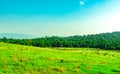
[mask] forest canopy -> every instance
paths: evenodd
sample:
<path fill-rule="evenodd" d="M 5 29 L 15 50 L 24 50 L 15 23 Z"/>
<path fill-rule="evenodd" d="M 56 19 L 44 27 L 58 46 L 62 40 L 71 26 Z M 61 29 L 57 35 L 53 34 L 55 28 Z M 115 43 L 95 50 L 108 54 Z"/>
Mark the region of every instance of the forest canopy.
<path fill-rule="evenodd" d="M 10 43 L 16 44 L 27 45 L 41 47 L 87 47 L 96 48 L 105 49 L 116 50 L 120 50 L 120 32 L 114 32 L 110 33 L 103 33 L 91 35 L 77 36 L 79 35 L 74 36 L 64 37 L 57 37 L 59 36 L 46 37 L 48 36 L 40 38 L 28 39 L 15 39 L 9 38 L 9 39 L 5 37 L 0 39 L 1 42 Z"/>

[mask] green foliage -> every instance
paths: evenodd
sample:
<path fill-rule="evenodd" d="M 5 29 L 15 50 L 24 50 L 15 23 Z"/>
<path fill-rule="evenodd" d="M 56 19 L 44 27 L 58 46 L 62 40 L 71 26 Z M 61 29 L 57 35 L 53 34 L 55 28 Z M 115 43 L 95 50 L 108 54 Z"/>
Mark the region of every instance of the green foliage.
<path fill-rule="evenodd" d="M 96 48 L 114 50 L 119 50 L 120 48 L 120 32 L 115 32 L 111 33 L 104 33 L 93 35 L 76 36 L 64 37 L 58 37 L 54 36 L 50 37 L 39 38 L 31 39 L 8 39 L 4 38 L 0 40 L 0 41 L 5 42 L 17 44 L 28 45 L 40 47 L 89 47 Z"/>
<path fill-rule="evenodd" d="M 13 44 L 4 43 L 0 43 L 0 74 L 119 74 L 120 72 L 120 52 L 119 50 L 115 51 L 111 50 L 102 50 L 91 48 L 42 48 L 30 46 L 17 45 Z"/>

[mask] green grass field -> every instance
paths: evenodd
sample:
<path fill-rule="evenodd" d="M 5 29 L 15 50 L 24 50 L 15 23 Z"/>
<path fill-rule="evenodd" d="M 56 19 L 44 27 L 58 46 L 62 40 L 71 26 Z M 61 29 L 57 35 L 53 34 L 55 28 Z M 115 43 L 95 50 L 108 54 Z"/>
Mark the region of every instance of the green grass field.
<path fill-rule="evenodd" d="M 104 50 L 95 49 L 91 48 L 43 48 L 28 46 L 19 45 L 3 43 L 0 43 L 0 74 L 120 74 L 120 51 Z"/>

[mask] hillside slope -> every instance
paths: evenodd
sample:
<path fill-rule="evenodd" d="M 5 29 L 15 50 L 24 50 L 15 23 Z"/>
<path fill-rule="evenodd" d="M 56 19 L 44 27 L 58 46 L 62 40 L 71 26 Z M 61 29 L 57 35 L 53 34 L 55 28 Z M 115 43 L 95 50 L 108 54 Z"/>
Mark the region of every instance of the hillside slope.
<path fill-rule="evenodd" d="M 0 33 L 0 38 L 6 37 L 7 38 L 20 39 L 27 39 L 36 38 L 34 36 L 23 34 L 11 33 Z"/>
<path fill-rule="evenodd" d="M 113 74 L 120 73 L 120 52 L 118 51 L 101 50 L 97 49 L 89 48 L 43 48 L 28 46 L 19 45 L 4 43 L 0 43 L 0 73 L 2 74 L 6 73 L 4 74 L 57 74 L 55 73 L 60 74 Z"/>

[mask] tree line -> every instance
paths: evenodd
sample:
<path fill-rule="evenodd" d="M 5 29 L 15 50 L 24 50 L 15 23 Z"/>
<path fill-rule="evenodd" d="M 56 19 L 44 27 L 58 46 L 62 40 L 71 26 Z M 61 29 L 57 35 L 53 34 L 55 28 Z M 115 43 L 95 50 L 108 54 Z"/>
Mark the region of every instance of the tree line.
<path fill-rule="evenodd" d="M 45 36 L 47 37 L 38 38 L 30 39 L 15 39 L 9 38 L 9 39 L 5 37 L 0 39 L 1 42 L 11 43 L 16 44 L 27 45 L 41 47 L 89 47 L 94 48 L 107 49 L 116 50 L 120 50 L 120 32 L 114 32 L 110 33 L 104 33 L 91 35 L 77 36 L 79 35 L 74 36 L 64 37 L 59 37 L 55 36 L 49 37 Z"/>

